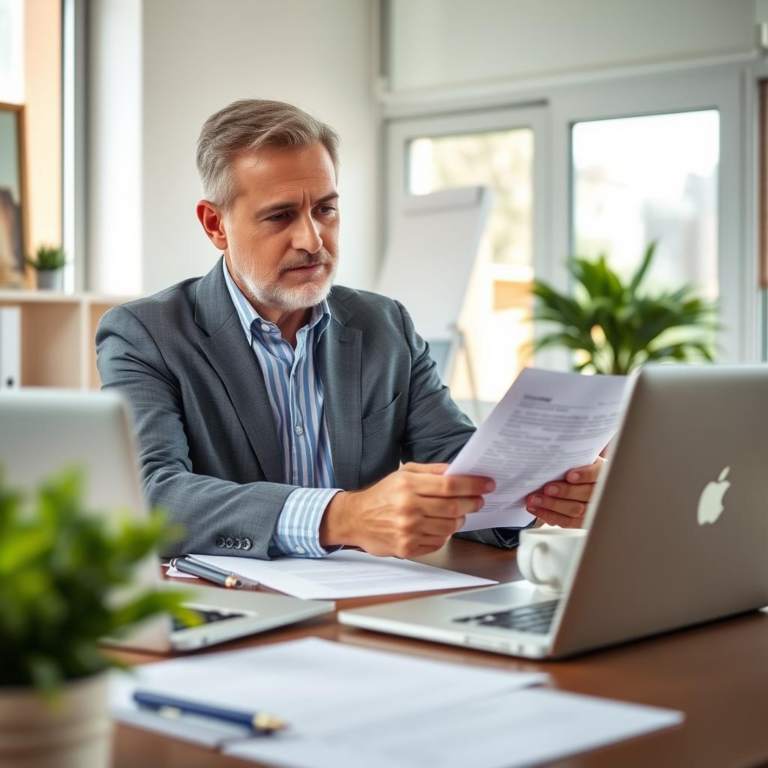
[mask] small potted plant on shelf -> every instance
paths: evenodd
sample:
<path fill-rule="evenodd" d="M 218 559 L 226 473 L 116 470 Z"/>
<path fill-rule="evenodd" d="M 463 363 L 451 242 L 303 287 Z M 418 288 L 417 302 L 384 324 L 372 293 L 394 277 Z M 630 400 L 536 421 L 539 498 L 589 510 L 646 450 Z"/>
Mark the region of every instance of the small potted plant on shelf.
<path fill-rule="evenodd" d="M 37 271 L 37 285 L 38 289 L 61 291 L 63 287 L 63 269 L 66 264 L 66 254 L 63 247 L 41 245 L 37 250 L 35 258 L 26 258 L 26 262 Z"/>
<path fill-rule="evenodd" d="M 641 286 L 654 257 L 656 246 L 655 242 L 648 247 L 638 271 L 625 283 L 608 265 L 604 255 L 593 262 L 582 258 L 568 259 L 568 269 L 574 281 L 573 295 L 559 293 L 544 282 L 533 281 L 533 294 L 538 300 L 532 319 L 558 325 L 557 329 L 538 338 L 534 345 L 534 351 L 550 347 L 563 347 L 576 352 L 574 370 L 602 374 L 627 374 L 644 363 L 663 361 L 712 361 L 714 357 L 713 335 L 717 327 L 717 302 L 696 296 L 692 286 L 685 285 L 677 289 L 653 292 L 641 290 Z"/>
<path fill-rule="evenodd" d="M 43 484 L 33 500 L 11 491 L 0 476 L 0 710 L 0 765 L 106 768 L 110 763 L 111 726 L 107 690 L 107 668 L 119 665 L 103 653 L 98 642 L 105 637 L 116 637 L 137 623 L 167 611 L 190 623 L 195 623 L 180 605 L 184 593 L 144 589 L 140 595 L 130 588 L 135 568 L 169 536 L 160 514 L 141 520 L 98 514 L 84 508 L 81 476 L 73 469 Z"/>

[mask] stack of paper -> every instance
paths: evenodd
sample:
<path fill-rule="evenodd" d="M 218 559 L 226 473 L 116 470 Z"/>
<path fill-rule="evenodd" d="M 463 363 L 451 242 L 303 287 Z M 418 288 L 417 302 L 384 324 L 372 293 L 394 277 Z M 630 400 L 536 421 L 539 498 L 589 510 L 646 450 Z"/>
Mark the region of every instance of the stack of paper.
<path fill-rule="evenodd" d="M 166 720 L 156 715 L 138 710 L 131 697 L 137 688 L 235 709 L 266 711 L 289 722 L 291 728 L 284 734 L 290 743 L 300 735 L 318 737 L 404 715 L 416 717 L 438 704 L 459 703 L 546 681 L 546 674 L 508 672 L 422 660 L 411 656 L 379 652 L 313 638 L 245 650 L 226 652 L 141 666 L 128 675 L 117 673 L 113 681 L 111 700 L 113 712 L 118 719 L 171 734 L 195 742 L 211 745 L 232 738 L 233 728 L 211 724 L 204 730 L 186 728 L 184 720 Z"/>
<path fill-rule="evenodd" d="M 684 719 L 681 713 L 541 689 L 529 689 L 472 699 L 463 703 L 432 707 L 415 716 L 411 713 L 325 735 L 308 734 L 288 739 L 263 739 L 231 744 L 224 749 L 225 753 L 247 759 L 293 768 L 466 768 L 516 768 L 541 764 L 645 734 L 681 723 Z"/>
<path fill-rule="evenodd" d="M 681 723 L 683 714 L 529 687 L 546 681 L 546 674 L 519 673 L 429 661 L 310 638 L 283 644 L 142 666 L 135 675 L 115 677 L 112 693 L 112 711 L 119 720 L 208 746 L 219 746 L 226 754 L 292 768 L 459 768 L 505 768 L 534 765 Z M 227 725 L 204 724 L 198 719 L 171 720 L 137 709 L 131 698 L 137 688 L 220 706 L 273 714 L 286 720 L 290 728 L 269 737 L 247 737 L 243 731 Z"/>
<path fill-rule="evenodd" d="M 322 559 L 281 558 L 267 561 L 239 557 L 194 555 L 196 559 L 203 561 L 289 595 L 304 599 L 335 599 L 492 585 L 497 582 L 392 557 L 376 557 L 363 552 L 342 550 Z M 168 574 L 174 577 L 178 572 L 170 568 Z"/>

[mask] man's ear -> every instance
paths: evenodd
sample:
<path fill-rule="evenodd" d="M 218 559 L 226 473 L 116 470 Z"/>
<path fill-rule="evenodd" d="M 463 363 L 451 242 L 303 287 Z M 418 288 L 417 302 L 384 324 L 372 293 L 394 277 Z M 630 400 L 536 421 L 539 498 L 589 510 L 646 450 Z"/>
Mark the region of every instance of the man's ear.
<path fill-rule="evenodd" d="M 218 250 L 222 251 L 226 250 L 228 246 L 223 213 L 217 206 L 206 200 L 201 200 L 198 204 L 196 210 L 197 216 L 205 232 L 211 241 Z"/>

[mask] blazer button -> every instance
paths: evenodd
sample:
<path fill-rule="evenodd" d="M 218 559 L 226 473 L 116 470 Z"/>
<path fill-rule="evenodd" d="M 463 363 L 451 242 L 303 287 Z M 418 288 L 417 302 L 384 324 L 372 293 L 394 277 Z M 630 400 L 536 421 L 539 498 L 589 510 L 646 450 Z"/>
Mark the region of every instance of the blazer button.
<path fill-rule="evenodd" d="M 232 548 L 234 544 L 234 541 L 232 537 L 227 537 L 226 542 L 226 547 L 228 548 Z"/>
<path fill-rule="evenodd" d="M 252 541 L 248 538 L 244 538 L 242 541 L 242 549 L 245 550 L 250 550 L 252 546 Z"/>
<path fill-rule="evenodd" d="M 225 546 L 225 540 L 223 536 L 218 536 L 216 539 L 216 546 L 220 548 L 224 548 Z"/>
<path fill-rule="evenodd" d="M 234 543 L 234 548 L 239 549 L 241 549 L 242 545 L 242 542 L 240 538 L 235 538 Z"/>

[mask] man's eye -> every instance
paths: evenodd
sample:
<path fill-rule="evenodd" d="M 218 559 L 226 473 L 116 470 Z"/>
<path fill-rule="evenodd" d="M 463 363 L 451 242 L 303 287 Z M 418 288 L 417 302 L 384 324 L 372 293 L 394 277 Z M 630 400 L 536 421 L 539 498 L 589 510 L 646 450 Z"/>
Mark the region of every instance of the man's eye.
<path fill-rule="evenodd" d="M 319 207 L 318 211 L 323 215 L 330 215 L 336 210 L 334 206 L 326 205 Z"/>
<path fill-rule="evenodd" d="M 278 222 L 280 222 L 284 220 L 288 215 L 287 213 L 283 212 L 284 213 L 279 213 L 269 217 L 268 218 L 269 221 Z"/>

